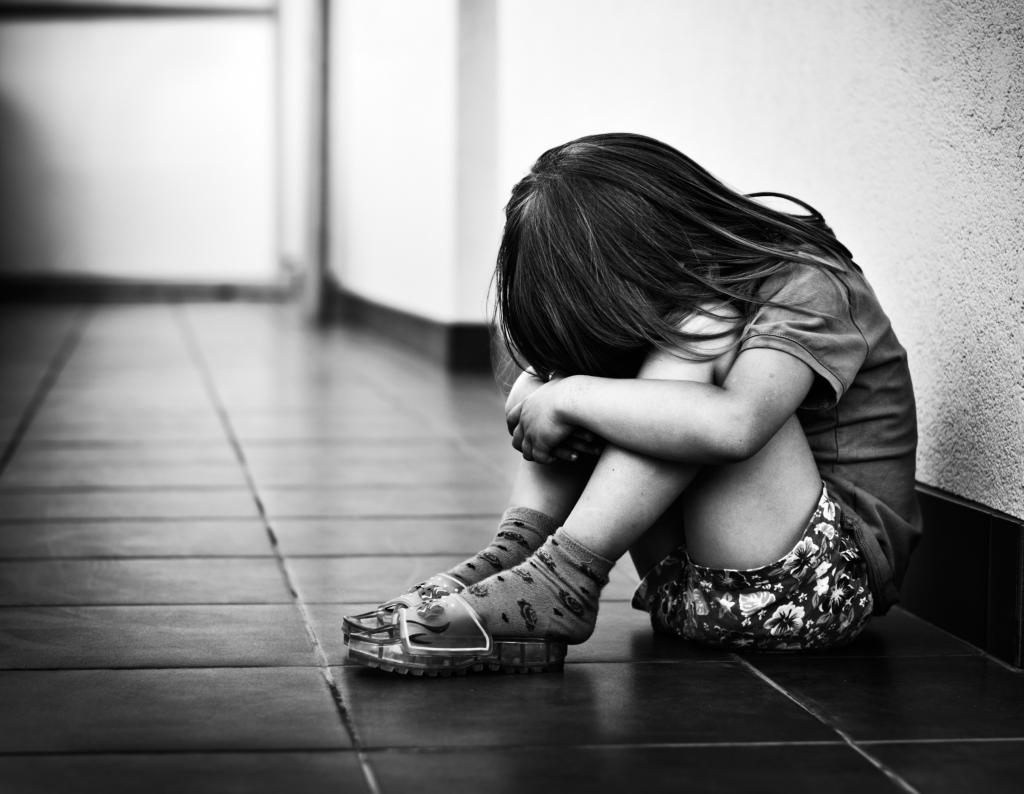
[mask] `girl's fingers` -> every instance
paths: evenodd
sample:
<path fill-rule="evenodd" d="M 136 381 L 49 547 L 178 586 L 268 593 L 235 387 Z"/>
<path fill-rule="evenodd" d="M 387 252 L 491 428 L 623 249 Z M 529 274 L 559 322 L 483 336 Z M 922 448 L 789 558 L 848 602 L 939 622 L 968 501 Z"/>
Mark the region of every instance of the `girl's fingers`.
<path fill-rule="evenodd" d="M 564 442 L 563 446 L 572 451 L 585 455 L 595 456 L 600 454 L 605 445 L 603 441 L 588 433 L 584 436 L 580 434 L 575 433 Z"/>
<path fill-rule="evenodd" d="M 512 432 L 512 444 L 513 448 L 522 453 L 523 452 L 524 436 L 524 431 L 522 425 L 517 424 Z"/>
<path fill-rule="evenodd" d="M 513 406 L 506 415 L 506 422 L 510 433 L 512 433 L 519 428 L 519 422 L 522 411 L 523 402 L 520 402 Z"/>

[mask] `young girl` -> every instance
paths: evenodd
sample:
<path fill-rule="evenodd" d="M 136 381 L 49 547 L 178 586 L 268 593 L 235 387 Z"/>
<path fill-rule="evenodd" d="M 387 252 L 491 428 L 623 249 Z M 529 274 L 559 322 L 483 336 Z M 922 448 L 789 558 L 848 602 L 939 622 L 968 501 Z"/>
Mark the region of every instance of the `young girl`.
<path fill-rule="evenodd" d="M 756 198 L 732 191 L 683 154 L 656 140 L 628 133 L 584 137 L 545 152 L 512 193 L 497 262 L 497 320 L 510 354 L 525 367 L 506 401 L 508 427 L 523 459 L 504 518 L 492 543 L 472 558 L 372 611 L 345 619 L 344 633 L 353 661 L 403 673 L 448 674 L 472 669 L 559 670 L 568 644 L 583 643 L 594 630 L 600 592 L 615 561 L 629 550 L 643 579 L 632 605 L 650 613 L 653 630 L 731 649 L 782 650 L 831 647 L 846 643 L 893 604 L 920 524 L 914 493 L 916 412 L 905 354 L 861 271 L 816 210 L 791 198 L 796 213 L 774 210 Z"/>

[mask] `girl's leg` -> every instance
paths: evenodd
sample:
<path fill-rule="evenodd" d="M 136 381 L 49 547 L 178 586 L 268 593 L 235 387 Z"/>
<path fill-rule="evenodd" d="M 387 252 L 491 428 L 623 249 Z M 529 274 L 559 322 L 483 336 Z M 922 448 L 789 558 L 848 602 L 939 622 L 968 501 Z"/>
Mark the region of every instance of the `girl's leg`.
<path fill-rule="evenodd" d="M 585 463 L 560 463 L 544 465 L 522 459 L 513 485 L 508 506 L 491 543 L 473 555 L 445 572 L 443 576 L 452 577 L 464 585 L 474 584 L 495 573 L 509 569 L 529 557 L 565 520 L 586 484 L 593 466 Z"/>
<path fill-rule="evenodd" d="M 696 559 L 724 567 L 752 567 L 774 561 L 788 551 L 800 535 L 821 491 L 820 477 L 798 421 L 793 416 L 757 455 L 739 464 L 704 468 L 654 459 L 614 447 L 606 448 L 561 529 L 527 562 L 498 577 L 491 577 L 468 591 L 467 599 L 494 632 L 560 636 L 573 643 L 588 638 L 596 618 L 598 592 L 615 560 L 640 541 L 686 490 L 682 504 L 687 538 Z M 645 366 L 640 377 L 688 379 L 724 377 L 732 361 L 714 361 L 707 367 L 663 353 Z M 638 552 L 650 554 L 651 542 L 638 545 Z"/>
<path fill-rule="evenodd" d="M 593 470 L 593 465 L 583 461 L 578 463 L 560 462 L 552 464 L 542 464 L 521 459 L 509 498 L 509 508 L 528 508 L 550 516 L 561 524 L 568 516 L 582 493 Z"/>

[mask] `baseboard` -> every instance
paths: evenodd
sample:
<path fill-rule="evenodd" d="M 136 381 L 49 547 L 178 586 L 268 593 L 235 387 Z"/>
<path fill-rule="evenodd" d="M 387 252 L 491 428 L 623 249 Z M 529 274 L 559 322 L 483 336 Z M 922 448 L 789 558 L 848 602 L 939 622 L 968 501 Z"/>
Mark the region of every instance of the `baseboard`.
<path fill-rule="evenodd" d="M 918 490 L 924 521 L 924 536 L 912 559 L 902 590 L 902 605 L 910 611 L 1016 667 L 1024 667 L 1024 521 L 925 485 L 919 485 Z"/>
<path fill-rule="evenodd" d="M 486 323 L 444 323 L 374 302 L 338 286 L 331 288 L 329 319 L 370 329 L 423 355 L 453 372 L 472 373 L 489 373 L 491 369 L 490 331 Z"/>
<path fill-rule="evenodd" d="M 281 301 L 289 298 L 295 289 L 288 283 L 252 284 L 162 281 L 70 275 L 38 276 L 25 276 L 13 274 L 0 274 L 0 301 L 7 303 L 111 303 L 144 302 L 222 301 L 235 300 L 258 301 Z"/>

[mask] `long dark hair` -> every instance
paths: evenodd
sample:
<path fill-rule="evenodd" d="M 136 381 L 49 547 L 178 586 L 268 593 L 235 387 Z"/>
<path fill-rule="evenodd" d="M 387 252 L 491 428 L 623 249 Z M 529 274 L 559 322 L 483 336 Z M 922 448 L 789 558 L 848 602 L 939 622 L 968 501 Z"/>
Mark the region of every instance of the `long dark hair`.
<path fill-rule="evenodd" d="M 729 308 L 747 318 L 766 301 L 756 294 L 765 279 L 799 263 L 828 268 L 823 259 L 852 267 L 851 256 L 815 209 L 791 197 L 765 193 L 742 195 L 730 189 L 684 154 L 652 138 L 624 132 L 583 137 L 546 151 L 512 191 L 497 261 L 495 320 L 512 357 L 522 366 L 531 365 L 540 377 L 581 373 L 617 377 L 634 376 L 645 354 L 655 346 L 686 350 L 698 337 L 678 330 L 681 319 L 709 303 Z M 753 199 L 771 195 L 791 200 L 807 213 L 798 215 L 772 209 Z"/>

